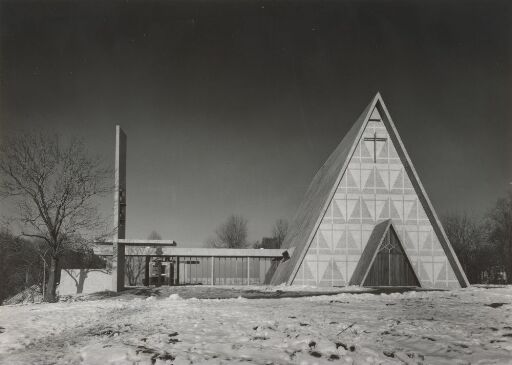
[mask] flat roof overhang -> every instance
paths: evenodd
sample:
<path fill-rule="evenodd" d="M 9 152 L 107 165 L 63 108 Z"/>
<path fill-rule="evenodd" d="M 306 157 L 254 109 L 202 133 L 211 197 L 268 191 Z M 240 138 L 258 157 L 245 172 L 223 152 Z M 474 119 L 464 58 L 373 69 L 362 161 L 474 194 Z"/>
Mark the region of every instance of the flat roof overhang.
<path fill-rule="evenodd" d="M 243 249 L 221 248 L 197 248 L 171 247 L 161 244 L 152 244 L 146 239 L 143 244 L 127 244 L 125 248 L 125 256 L 164 256 L 187 257 L 232 257 L 277 258 L 281 258 L 286 251 L 290 256 L 294 249 Z M 112 256 L 112 244 L 102 244 L 94 247 L 94 254 L 101 256 Z M 162 252 L 157 254 L 157 249 Z"/>
<path fill-rule="evenodd" d="M 134 246 L 138 247 L 147 246 L 177 246 L 177 243 L 173 240 L 160 240 L 138 239 L 120 239 L 116 239 L 118 243 L 124 244 L 124 246 Z M 95 241 L 95 244 L 100 245 L 105 245 L 110 246 L 114 243 L 111 241 Z"/>

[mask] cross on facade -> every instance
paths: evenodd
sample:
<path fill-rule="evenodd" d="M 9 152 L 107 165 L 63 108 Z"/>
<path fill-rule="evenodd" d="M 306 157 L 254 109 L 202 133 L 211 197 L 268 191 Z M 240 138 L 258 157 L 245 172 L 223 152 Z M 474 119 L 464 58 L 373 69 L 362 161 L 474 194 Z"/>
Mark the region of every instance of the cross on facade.
<path fill-rule="evenodd" d="M 387 138 L 381 137 L 377 137 L 376 132 L 374 132 L 374 136 L 372 137 L 368 137 L 364 138 L 364 141 L 373 141 L 374 143 L 374 149 L 373 147 L 374 153 L 374 163 L 376 163 L 376 150 L 377 142 L 383 142 L 387 141 Z"/>

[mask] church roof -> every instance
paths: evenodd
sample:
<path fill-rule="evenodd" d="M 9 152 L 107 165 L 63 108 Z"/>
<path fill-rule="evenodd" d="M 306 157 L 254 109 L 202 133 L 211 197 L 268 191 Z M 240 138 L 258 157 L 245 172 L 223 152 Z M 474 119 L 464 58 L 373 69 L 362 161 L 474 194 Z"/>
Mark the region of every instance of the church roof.
<path fill-rule="evenodd" d="M 306 252 L 308 247 L 333 195 L 336 188 L 340 181 L 347 164 L 356 146 L 354 142 L 359 140 L 371 110 L 373 110 L 378 94 L 371 103 L 369 103 L 366 107 L 357 120 L 340 143 L 317 173 L 307 190 L 304 198 L 292 222 L 288 233 L 283 243 L 282 248 L 296 247 L 292 256 L 289 260 L 280 264 L 273 277 L 271 283 L 278 284 L 285 282 L 291 284 L 302 259 Z"/>
<path fill-rule="evenodd" d="M 292 284 L 298 270 L 334 194 L 344 174 L 353 153 L 375 108 L 377 109 L 385 125 L 409 176 L 416 192 L 431 222 L 456 276 L 461 286 L 465 287 L 469 285 L 466 277 L 422 185 L 402 142 L 380 94 L 378 92 L 373 99 L 367 106 L 340 143 L 314 177 L 292 222 L 288 233 L 282 245 L 283 249 L 294 247 L 294 251 L 289 260 L 280 263 L 271 280 L 271 284 L 277 285 L 283 283 Z"/>

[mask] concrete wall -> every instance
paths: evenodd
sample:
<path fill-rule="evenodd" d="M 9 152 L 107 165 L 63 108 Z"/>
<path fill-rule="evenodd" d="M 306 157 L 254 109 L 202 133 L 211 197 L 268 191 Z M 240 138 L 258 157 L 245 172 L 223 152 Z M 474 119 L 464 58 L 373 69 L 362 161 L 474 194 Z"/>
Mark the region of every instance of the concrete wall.
<path fill-rule="evenodd" d="M 84 283 L 83 289 L 83 293 L 91 293 L 108 290 L 111 290 L 112 280 L 110 274 L 99 271 L 92 271 L 87 273 Z M 68 295 L 77 294 L 77 287 L 75 282 L 72 277 L 73 276 L 77 281 L 79 278 L 80 269 L 71 269 L 69 270 L 61 270 L 61 276 L 60 283 L 57 289 L 59 295 Z"/>

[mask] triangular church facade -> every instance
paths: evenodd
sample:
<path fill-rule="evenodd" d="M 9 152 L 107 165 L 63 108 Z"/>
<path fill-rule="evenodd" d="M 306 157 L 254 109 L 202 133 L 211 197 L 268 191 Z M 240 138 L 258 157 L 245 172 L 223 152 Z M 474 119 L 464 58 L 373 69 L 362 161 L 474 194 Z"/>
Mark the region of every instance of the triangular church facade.
<path fill-rule="evenodd" d="M 465 287 L 469 285 L 466 277 L 408 155 L 380 94 L 377 94 L 315 176 L 297 213 L 283 244 L 291 254 L 289 259 L 281 261 L 277 266 L 271 280 L 271 284 L 330 286 L 361 285 L 376 286 L 419 286 L 427 288 L 450 288 Z M 381 247 L 386 238 L 389 246 Z"/>

